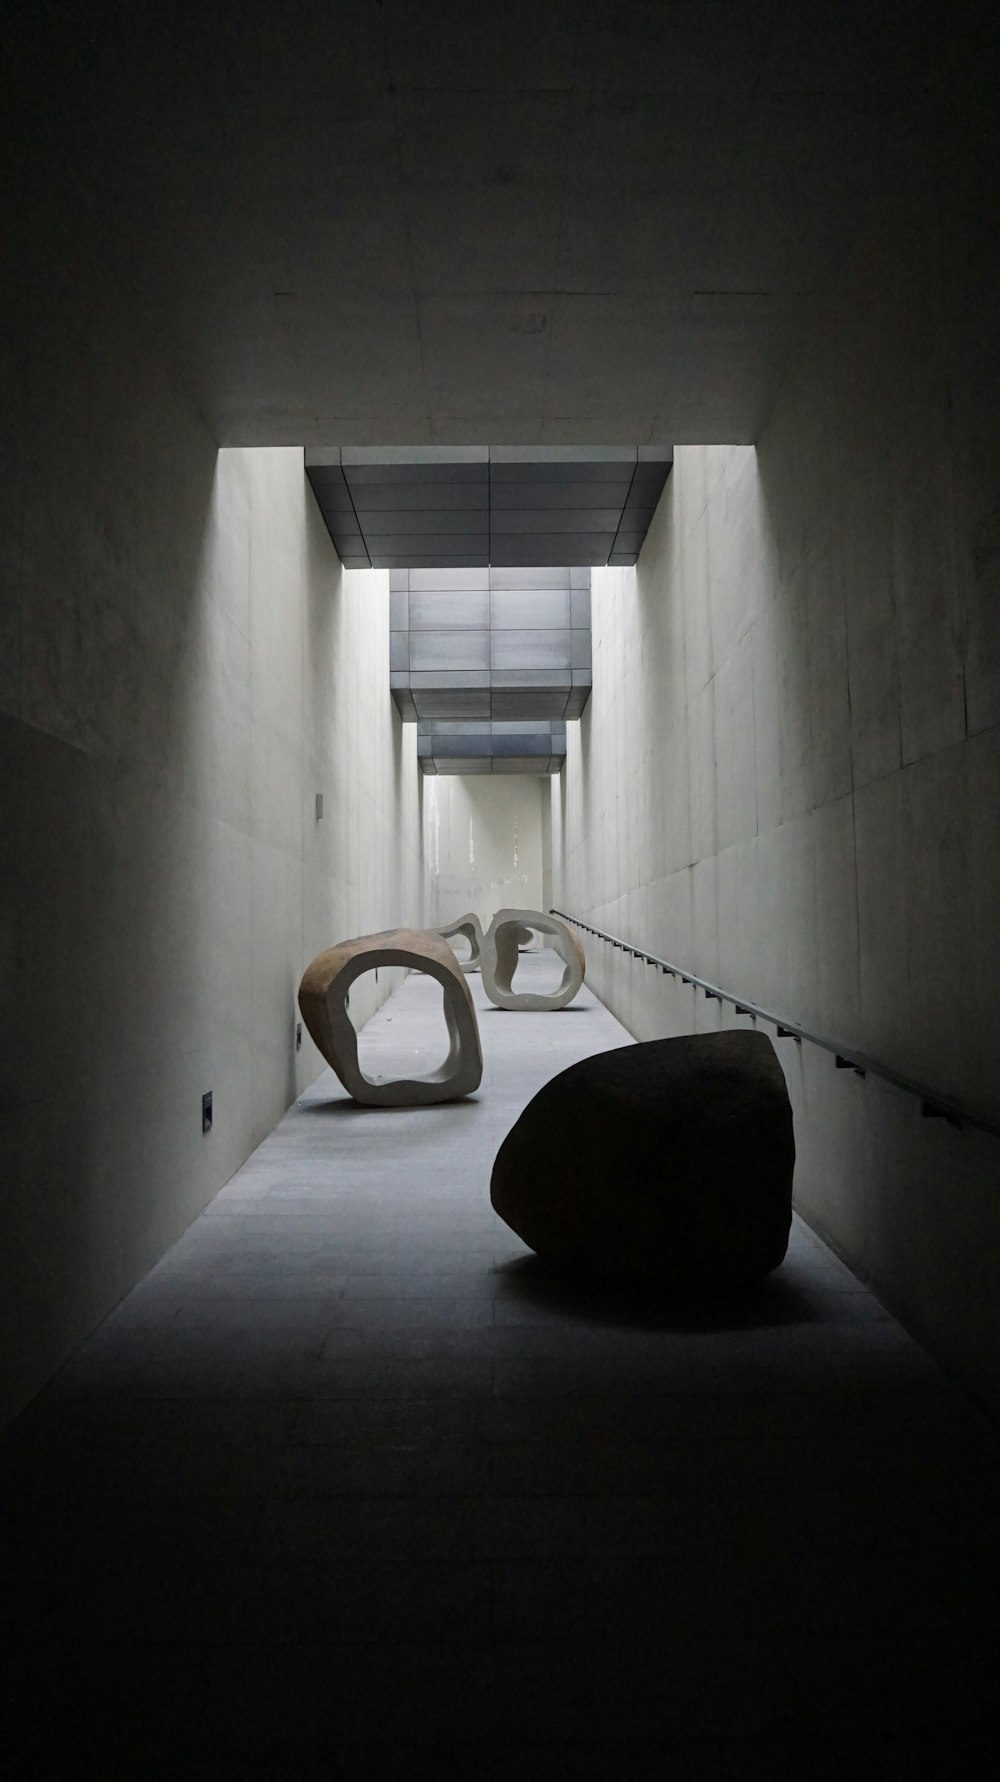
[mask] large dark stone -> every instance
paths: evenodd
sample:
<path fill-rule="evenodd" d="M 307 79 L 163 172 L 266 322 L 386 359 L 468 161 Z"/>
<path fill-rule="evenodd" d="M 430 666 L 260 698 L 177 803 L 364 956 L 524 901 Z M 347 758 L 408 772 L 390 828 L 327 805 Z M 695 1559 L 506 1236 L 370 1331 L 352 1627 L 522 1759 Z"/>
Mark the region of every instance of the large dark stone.
<path fill-rule="evenodd" d="M 781 1264 L 788 1242 L 795 1149 L 790 1105 L 782 1069 L 769 1037 L 755 1031 L 727 1031 L 637 1044 L 591 1056 L 557 1075 L 528 1104 L 499 1149 L 492 1174 L 491 1197 L 496 1211 L 533 1250 L 601 1276 L 662 1284 L 676 1290 L 729 1287 L 767 1273 Z"/>

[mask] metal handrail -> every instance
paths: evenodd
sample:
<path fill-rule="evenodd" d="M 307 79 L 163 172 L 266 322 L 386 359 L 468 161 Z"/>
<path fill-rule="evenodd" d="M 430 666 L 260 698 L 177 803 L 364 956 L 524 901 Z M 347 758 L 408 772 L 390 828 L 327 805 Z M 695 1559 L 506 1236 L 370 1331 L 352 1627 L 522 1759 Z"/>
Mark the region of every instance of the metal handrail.
<path fill-rule="evenodd" d="M 732 1004 L 736 1011 L 774 1026 L 778 1037 L 808 1042 L 832 1054 L 838 1069 L 849 1069 L 862 1078 L 868 1075 L 880 1078 L 919 1100 L 922 1116 L 942 1119 L 952 1126 L 972 1126 L 1000 1138 L 1000 1120 L 983 1115 L 962 1102 L 939 1093 L 868 1056 L 762 1007 L 666 960 L 560 910 L 550 909 L 550 913 L 671 976 L 704 992 L 706 999 Z"/>

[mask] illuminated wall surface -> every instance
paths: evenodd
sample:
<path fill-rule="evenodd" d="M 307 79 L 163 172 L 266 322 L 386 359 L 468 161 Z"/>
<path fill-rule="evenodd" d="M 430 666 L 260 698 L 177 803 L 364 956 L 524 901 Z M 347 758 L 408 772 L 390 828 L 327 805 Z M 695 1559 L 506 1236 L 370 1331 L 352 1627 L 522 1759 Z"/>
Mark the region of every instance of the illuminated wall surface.
<path fill-rule="evenodd" d="M 504 907 L 541 908 L 542 890 L 542 800 L 546 793 L 546 782 L 536 777 L 509 774 L 501 776 L 446 775 L 426 780 L 423 793 L 424 851 L 428 920 L 443 924 L 473 910 L 486 928 L 497 910 Z"/>

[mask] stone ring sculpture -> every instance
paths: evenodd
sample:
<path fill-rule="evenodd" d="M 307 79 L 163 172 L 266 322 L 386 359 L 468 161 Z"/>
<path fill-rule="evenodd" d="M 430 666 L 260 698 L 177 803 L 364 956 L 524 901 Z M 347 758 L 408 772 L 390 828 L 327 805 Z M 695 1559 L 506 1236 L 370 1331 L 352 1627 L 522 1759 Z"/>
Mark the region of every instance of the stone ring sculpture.
<path fill-rule="evenodd" d="M 483 931 L 479 918 L 472 911 L 449 923 L 438 926 L 433 932 L 450 942 L 454 936 L 461 936 L 468 940 L 471 954 L 467 960 L 456 956 L 459 964 L 464 972 L 480 971 L 483 939 Z"/>
<path fill-rule="evenodd" d="M 556 917 L 528 909 L 502 909 L 497 911 L 483 940 L 482 959 L 483 986 L 489 999 L 500 1009 L 529 1012 L 558 1010 L 566 1006 L 581 989 L 585 972 L 585 956 L 580 942 L 565 923 Z M 511 986 L 517 965 L 519 944 L 533 932 L 543 936 L 564 962 L 563 977 L 556 991 L 550 994 L 528 992 L 518 993 Z"/>
<path fill-rule="evenodd" d="M 414 929 L 396 929 L 343 941 L 317 955 L 306 969 L 298 991 L 299 1006 L 309 1034 L 350 1095 L 360 1104 L 372 1106 L 420 1106 L 449 1101 L 474 1092 L 482 1080 L 483 1060 L 475 1008 L 469 987 L 450 946 L 438 934 Z M 361 974 L 380 966 L 404 966 L 432 977 L 443 986 L 445 1019 L 451 1046 L 444 1062 L 436 1071 L 420 1077 L 381 1080 L 366 1078 L 359 1065 L 357 1035 L 346 1006 L 350 986 Z"/>

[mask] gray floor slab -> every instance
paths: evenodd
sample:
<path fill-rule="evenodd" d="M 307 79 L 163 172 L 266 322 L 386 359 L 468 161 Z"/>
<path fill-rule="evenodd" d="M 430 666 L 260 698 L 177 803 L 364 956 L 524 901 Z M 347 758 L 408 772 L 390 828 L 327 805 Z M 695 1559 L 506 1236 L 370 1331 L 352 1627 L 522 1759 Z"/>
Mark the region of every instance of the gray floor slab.
<path fill-rule="evenodd" d="M 493 1010 L 473 977 L 486 1060 L 482 1090 L 463 1104 L 419 1111 L 358 1109 L 326 1072 L 189 1230 L 24 1414 L 3 1440 L 7 1737 L 19 1776 L 161 1776 L 527 1777 L 988 1776 L 996 1767 L 997 1440 L 901 1326 L 798 1219 L 784 1267 L 755 1290 L 694 1307 L 571 1281 L 539 1263 L 490 1209 L 491 1160 L 522 1105 L 557 1070 L 629 1037 L 587 990 L 566 1012 L 525 1016 Z M 411 977 L 364 1030 L 361 1061 L 370 1073 L 428 1068 L 446 1048 L 437 986 Z M 529 956 L 519 969 L 538 983 L 547 965 Z"/>

